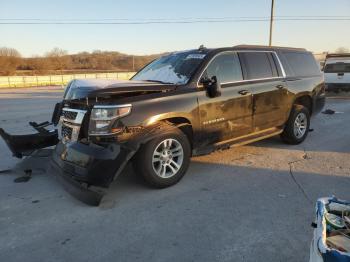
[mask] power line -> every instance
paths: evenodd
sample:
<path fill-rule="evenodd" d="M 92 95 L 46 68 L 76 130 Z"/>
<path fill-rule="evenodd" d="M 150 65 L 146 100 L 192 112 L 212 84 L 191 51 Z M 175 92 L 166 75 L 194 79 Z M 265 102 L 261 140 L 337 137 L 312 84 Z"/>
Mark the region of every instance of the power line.
<path fill-rule="evenodd" d="M 136 25 L 159 24 L 185 24 L 208 23 L 218 23 L 253 22 L 269 22 L 271 18 L 258 18 L 254 19 L 236 19 L 198 20 L 166 20 L 156 21 L 158 20 L 139 21 L 135 20 L 135 21 L 129 20 L 125 22 L 115 21 L 95 20 L 97 21 L 85 20 L 76 20 L 78 21 L 70 20 L 38 20 L 32 21 L 22 20 L 18 20 L 15 22 L 8 20 L 1 20 L 0 25 Z M 275 17 L 274 21 L 350 21 L 350 17 L 336 18 L 327 18 L 323 17 L 319 18 L 282 18 Z"/>
<path fill-rule="evenodd" d="M 153 21 L 172 21 L 203 20 L 235 20 L 240 19 L 238 20 L 261 19 L 266 19 L 271 18 L 264 16 L 240 16 L 236 17 L 193 17 L 171 18 L 124 18 L 77 18 L 70 19 L 68 18 L 0 18 L 0 21 L 39 21 L 54 22 L 77 21 L 87 22 L 106 21 L 146 21 L 144 22 Z M 310 16 L 302 16 L 299 15 L 295 16 L 275 16 L 273 17 L 280 18 L 296 19 L 301 18 L 318 18 L 323 19 L 332 18 L 339 19 L 350 18 L 350 16 L 337 16 L 339 15 L 333 16 L 329 15 L 323 16 L 324 15 Z"/>

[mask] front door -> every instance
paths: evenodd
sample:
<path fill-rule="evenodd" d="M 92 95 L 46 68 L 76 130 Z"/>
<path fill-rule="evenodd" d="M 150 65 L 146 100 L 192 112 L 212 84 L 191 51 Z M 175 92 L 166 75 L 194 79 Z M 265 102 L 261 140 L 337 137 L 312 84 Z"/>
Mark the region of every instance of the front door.
<path fill-rule="evenodd" d="M 243 78 L 240 62 L 237 53 L 229 51 L 220 53 L 211 60 L 206 70 L 203 72 L 202 77 L 206 77 L 210 78 L 216 76 L 218 81 L 221 85 L 221 96 L 213 98 L 208 97 L 206 92 L 203 88 L 198 92 L 199 112 L 202 134 L 203 146 L 248 134 L 252 132 L 252 93 L 244 87 L 242 88 L 240 82 Z"/>

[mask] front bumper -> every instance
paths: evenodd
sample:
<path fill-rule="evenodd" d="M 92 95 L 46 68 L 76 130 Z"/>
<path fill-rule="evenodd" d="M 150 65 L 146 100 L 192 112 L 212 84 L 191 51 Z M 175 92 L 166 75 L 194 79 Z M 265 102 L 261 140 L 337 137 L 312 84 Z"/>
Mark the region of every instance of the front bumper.
<path fill-rule="evenodd" d="M 51 162 L 51 170 L 62 183 L 67 191 L 80 200 L 89 205 L 98 205 L 104 195 L 104 191 L 120 173 L 134 154 L 136 153 L 142 144 L 144 144 L 158 136 L 160 131 L 165 132 L 172 130 L 173 126 L 160 122 L 137 132 L 127 139 L 119 140 L 125 142 L 108 142 L 103 146 L 91 142 L 87 144 L 79 142 L 71 142 L 65 144 L 58 140 L 58 130 L 50 131 L 42 128 L 47 125 L 46 122 L 41 124 L 33 124 L 39 133 L 32 135 L 17 136 L 11 135 L 0 129 L 0 134 L 3 138 L 15 156 L 20 157 L 28 152 L 32 153 L 40 149 L 50 146 L 57 145 L 53 151 Z"/>
<path fill-rule="evenodd" d="M 104 147 L 93 144 L 88 145 L 77 142 L 69 144 L 64 144 L 60 141 L 57 145 L 53 153 L 51 167 L 52 165 L 55 174 L 63 184 L 67 191 L 80 200 L 90 205 L 98 205 L 103 196 L 103 189 L 108 187 L 125 166 L 133 154 L 133 151 L 114 143 Z"/>

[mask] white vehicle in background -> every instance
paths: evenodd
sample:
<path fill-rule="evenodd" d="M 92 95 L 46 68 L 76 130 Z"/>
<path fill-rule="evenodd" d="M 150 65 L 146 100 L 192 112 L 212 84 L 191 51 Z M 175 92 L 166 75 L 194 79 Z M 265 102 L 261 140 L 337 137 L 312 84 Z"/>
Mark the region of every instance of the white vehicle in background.
<path fill-rule="evenodd" d="M 325 61 L 324 70 L 325 82 L 327 91 L 333 91 L 337 92 L 342 91 L 350 91 L 350 54 L 328 54 Z"/>

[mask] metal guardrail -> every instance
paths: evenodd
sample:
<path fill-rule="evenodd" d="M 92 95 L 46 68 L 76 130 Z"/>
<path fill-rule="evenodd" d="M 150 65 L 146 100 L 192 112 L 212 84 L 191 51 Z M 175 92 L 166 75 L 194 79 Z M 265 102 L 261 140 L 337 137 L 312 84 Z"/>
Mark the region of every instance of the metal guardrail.
<path fill-rule="evenodd" d="M 0 76 L 0 88 L 26 87 L 47 86 L 62 85 L 66 85 L 70 81 L 74 79 L 84 79 L 88 78 L 97 79 L 114 79 L 127 80 L 131 78 L 136 72 L 120 72 L 118 73 L 98 73 L 76 74 L 55 75 L 35 76 Z"/>

